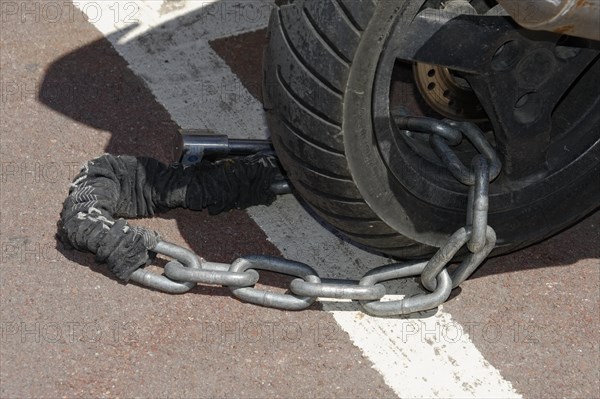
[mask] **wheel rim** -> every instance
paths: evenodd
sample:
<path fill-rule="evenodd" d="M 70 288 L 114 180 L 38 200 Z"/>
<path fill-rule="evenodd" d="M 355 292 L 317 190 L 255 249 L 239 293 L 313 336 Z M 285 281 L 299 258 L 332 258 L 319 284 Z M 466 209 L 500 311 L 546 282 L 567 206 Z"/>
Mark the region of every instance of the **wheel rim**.
<path fill-rule="evenodd" d="M 437 247 L 458 225 L 464 224 L 464 211 L 466 204 L 466 189 L 454 180 L 426 146 L 419 147 L 419 140 L 409 133 L 400 132 L 392 121 L 394 112 L 390 103 L 390 82 L 396 60 L 394 54 L 385 47 L 379 60 L 373 83 L 371 118 L 374 139 L 380 156 L 387 171 L 379 173 L 358 171 L 362 167 L 373 166 L 356 159 L 352 168 L 356 173 L 355 180 L 361 191 L 368 199 L 371 207 L 386 222 L 400 232 L 417 241 Z M 599 105 L 597 97 L 578 118 L 570 118 L 578 123 L 573 125 L 572 132 L 579 132 L 578 156 L 559 159 L 555 156 L 550 172 L 525 182 L 506 180 L 492 188 L 490 203 L 492 214 L 490 218 L 491 223 L 506 216 L 506 207 L 512 197 L 518 197 L 520 206 L 528 206 L 555 192 L 557 187 L 566 187 L 582 175 L 586 174 L 593 165 L 593 159 L 598 156 L 597 121 L 593 116 Z M 406 219 L 410 220 L 411 208 L 406 195 L 399 194 L 403 189 L 432 207 L 429 215 L 420 215 L 424 220 L 420 226 L 406 226 Z M 562 131 L 553 134 L 554 148 L 559 148 L 563 141 L 569 136 L 569 132 Z M 386 192 L 376 189 L 372 180 L 377 178 L 384 179 L 387 175 Z M 510 228 L 500 232 L 499 246 L 510 240 Z M 428 226 L 438 228 L 440 217 L 446 222 L 445 227 L 432 233 Z M 596 59 L 593 68 L 588 70 L 595 74 L 598 63 Z M 405 23 L 411 18 L 404 18 L 397 23 Z M 550 158 L 556 149 L 549 149 Z M 465 157 L 471 156 L 467 147 Z M 395 200 L 390 198 L 390 192 L 396 196 Z M 399 27 L 395 32 L 403 31 Z"/>

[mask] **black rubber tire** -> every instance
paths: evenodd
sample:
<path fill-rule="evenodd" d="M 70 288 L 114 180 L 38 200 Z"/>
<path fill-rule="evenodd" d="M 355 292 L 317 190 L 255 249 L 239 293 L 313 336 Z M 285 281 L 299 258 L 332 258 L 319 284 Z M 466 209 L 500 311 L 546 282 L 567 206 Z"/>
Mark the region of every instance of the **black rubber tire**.
<path fill-rule="evenodd" d="M 398 186 L 378 154 L 377 146 L 372 144 L 370 97 L 380 49 L 394 21 L 409 2 L 378 2 L 374 0 L 297 0 L 272 12 L 269 29 L 269 44 L 265 54 L 264 77 L 265 103 L 274 146 L 298 193 L 325 221 L 351 240 L 374 251 L 398 258 L 420 258 L 433 254 L 455 226 L 461 227 L 465 211 L 432 207 Z M 573 223 L 598 206 L 599 187 L 590 187 L 594 174 L 598 173 L 599 163 L 597 158 L 596 163 L 589 166 L 576 186 L 552 195 L 549 202 L 528 204 L 505 204 L 495 217 L 490 214 L 490 220 L 504 225 L 513 235 L 499 236 L 500 247 L 494 254 L 504 253 L 540 240 Z M 389 209 L 373 207 L 377 196 L 388 196 Z M 381 189 L 372 190 L 363 183 L 369 179 Z M 575 206 L 575 211 L 562 212 L 562 206 Z M 514 231 L 523 228 L 528 229 L 522 235 L 514 235 Z"/>

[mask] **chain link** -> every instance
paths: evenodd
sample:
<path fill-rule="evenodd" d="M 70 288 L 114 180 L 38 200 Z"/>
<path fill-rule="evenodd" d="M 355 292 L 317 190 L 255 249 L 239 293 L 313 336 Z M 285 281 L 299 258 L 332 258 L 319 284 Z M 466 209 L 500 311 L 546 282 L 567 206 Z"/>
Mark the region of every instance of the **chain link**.
<path fill-rule="evenodd" d="M 468 138 L 471 143 L 489 162 L 489 177 L 488 182 L 495 180 L 501 171 L 502 165 L 497 153 L 486 139 L 482 131 L 475 125 L 470 123 L 445 120 L 444 123 L 457 128 Z M 430 139 L 430 143 L 434 150 L 443 163 L 458 181 L 468 186 L 473 186 L 476 182 L 476 176 L 473 170 L 469 170 L 462 162 L 454 151 L 450 147 L 451 143 L 446 142 L 443 137 L 437 134 L 431 134 Z"/>
<path fill-rule="evenodd" d="M 384 286 L 380 284 L 368 286 L 361 286 L 359 281 L 348 280 L 326 279 L 321 280 L 321 283 L 313 283 L 304 281 L 299 279 L 294 279 L 290 285 L 290 290 L 295 294 L 299 295 L 337 299 L 363 300 L 378 300 L 385 296 L 386 290 Z"/>
<path fill-rule="evenodd" d="M 250 256 L 245 258 L 240 258 L 233 263 L 230 270 L 233 272 L 242 272 L 248 270 L 256 269 L 269 271 L 284 274 L 301 278 L 308 282 L 315 283 L 321 283 L 316 271 L 309 266 L 305 264 L 280 258 L 261 256 Z M 315 297 L 302 297 L 294 295 L 280 294 L 249 287 L 237 287 L 229 286 L 231 292 L 238 298 L 254 304 L 288 310 L 301 310 L 306 308 L 312 304 L 316 299 Z"/>
<path fill-rule="evenodd" d="M 249 270 L 245 272 L 238 272 L 230 271 L 230 265 L 223 264 L 223 268 L 218 264 L 212 264 L 200 261 L 203 267 L 199 269 L 195 269 L 186 267 L 181 263 L 177 261 L 171 261 L 165 267 L 165 275 L 172 280 L 208 284 L 216 284 L 229 286 L 244 287 L 251 286 L 257 283 L 259 279 L 258 273 L 254 270 Z"/>
<path fill-rule="evenodd" d="M 431 293 L 417 295 L 397 301 L 380 301 L 360 302 L 362 308 L 371 315 L 383 317 L 383 316 L 404 315 L 427 310 L 435 308 L 447 300 L 451 293 L 452 287 L 452 282 L 447 270 L 443 270 L 436 276 L 437 286 Z M 423 271 L 427 263 L 421 262 L 419 263 L 408 263 L 384 266 L 371 270 L 361 280 L 360 284 L 367 286 L 384 281 L 419 276 Z"/>
<path fill-rule="evenodd" d="M 288 310 L 300 310 L 309 307 L 318 297 L 340 299 L 357 300 L 364 311 L 375 316 L 404 315 L 436 308 L 448 299 L 452 290 L 468 279 L 489 255 L 496 246 L 496 232 L 488 225 L 489 185 L 500 173 L 502 165 L 498 155 L 479 128 L 471 123 L 411 117 L 397 117 L 396 122 L 400 129 L 429 134 L 431 146 L 442 162 L 457 180 L 469 187 L 466 225 L 457 230 L 428 262 L 406 262 L 378 267 L 365 274 L 360 281 L 348 280 L 321 279 L 313 268 L 303 263 L 286 259 L 266 256 L 249 256 L 238 259 L 231 264 L 207 262 L 189 250 L 168 242 L 160 241 L 153 251 L 173 259 L 165 265 L 165 275 L 157 275 L 140 268 L 132 275 L 131 280 L 158 290 L 173 293 L 185 293 L 199 283 L 227 286 L 235 296 L 244 301 L 264 306 Z M 426 293 L 394 301 L 382 301 L 386 294 L 386 288 L 381 282 L 419 276 Z M 289 293 L 282 294 L 255 288 L 260 276 L 257 270 L 264 270 L 295 277 L 289 285 Z M 465 166 L 451 147 L 461 143 L 464 135 L 479 152 L 472 160 L 470 170 Z M 462 251 L 463 260 L 458 268 L 450 274 L 447 269 L 448 264 Z"/>

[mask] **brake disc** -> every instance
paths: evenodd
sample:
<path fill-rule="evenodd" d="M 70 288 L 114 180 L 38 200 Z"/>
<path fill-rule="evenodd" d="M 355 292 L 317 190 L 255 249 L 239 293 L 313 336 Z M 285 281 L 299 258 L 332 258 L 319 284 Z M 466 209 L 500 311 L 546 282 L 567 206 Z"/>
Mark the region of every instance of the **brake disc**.
<path fill-rule="evenodd" d="M 413 69 L 415 81 L 422 96 L 430 107 L 440 114 L 452 119 L 466 120 L 479 122 L 487 119 L 486 114 L 477 97 L 465 80 L 455 75 L 448 68 L 422 63 L 415 63 Z"/>

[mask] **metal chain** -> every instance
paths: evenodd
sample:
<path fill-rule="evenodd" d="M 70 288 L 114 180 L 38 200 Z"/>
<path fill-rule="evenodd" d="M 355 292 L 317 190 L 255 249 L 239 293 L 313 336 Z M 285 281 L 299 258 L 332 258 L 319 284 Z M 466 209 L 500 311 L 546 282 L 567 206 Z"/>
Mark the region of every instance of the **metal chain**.
<path fill-rule="evenodd" d="M 313 268 L 303 263 L 276 257 L 260 256 L 246 256 L 228 264 L 208 262 L 187 249 L 164 241 L 159 242 L 153 251 L 173 259 L 166 264 L 164 275 L 155 274 L 143 269 L 136 270 L 131 277 L 132 281 L 167 293 L 185 293 L 200 283 L 227 286 L 235 296 L 244 301 L 264 306 L 288 310 L 300 310 L 309 307 L 318 297 L 340 299 L 357 300 L 364 311 L 375 316 L 404 315 L 436 308 L 448 299 L 452 290 L 469 278 L 488 256 L 496 245 L 496 232 L 488 224 L 489 184 L 499 176 L 502 166 L 498 155 L 477 126 L 471 123 L 411 117 L 396 117 L 396 124 L 401 130 L 414 131 L 430 135 L 430 144 L 439 158 L 457 180 L 469 187 L 467 216 L 466 225 L 455 232 L 428 262 L 406 262 L 382 266 L 369 271 L 358 281 L 353 280 L 321 279 Z M 426 293 L 396 301 L 380 301 L 386 294 L 386 288 L 381 282 L 419 276 Z M 259 281 L 259 269 L 296 277 L 289 285 L 289 293 L 281 294 L 258 289 L 253 286 Z M 462 143 L 463 137 L 467 138 L 479 153 L 472 160 L 470 169 L 465 166 L 451 147 Z M 446 267 L 465 245 L 468 250 L 459 267 L 450 274 Z"/>

